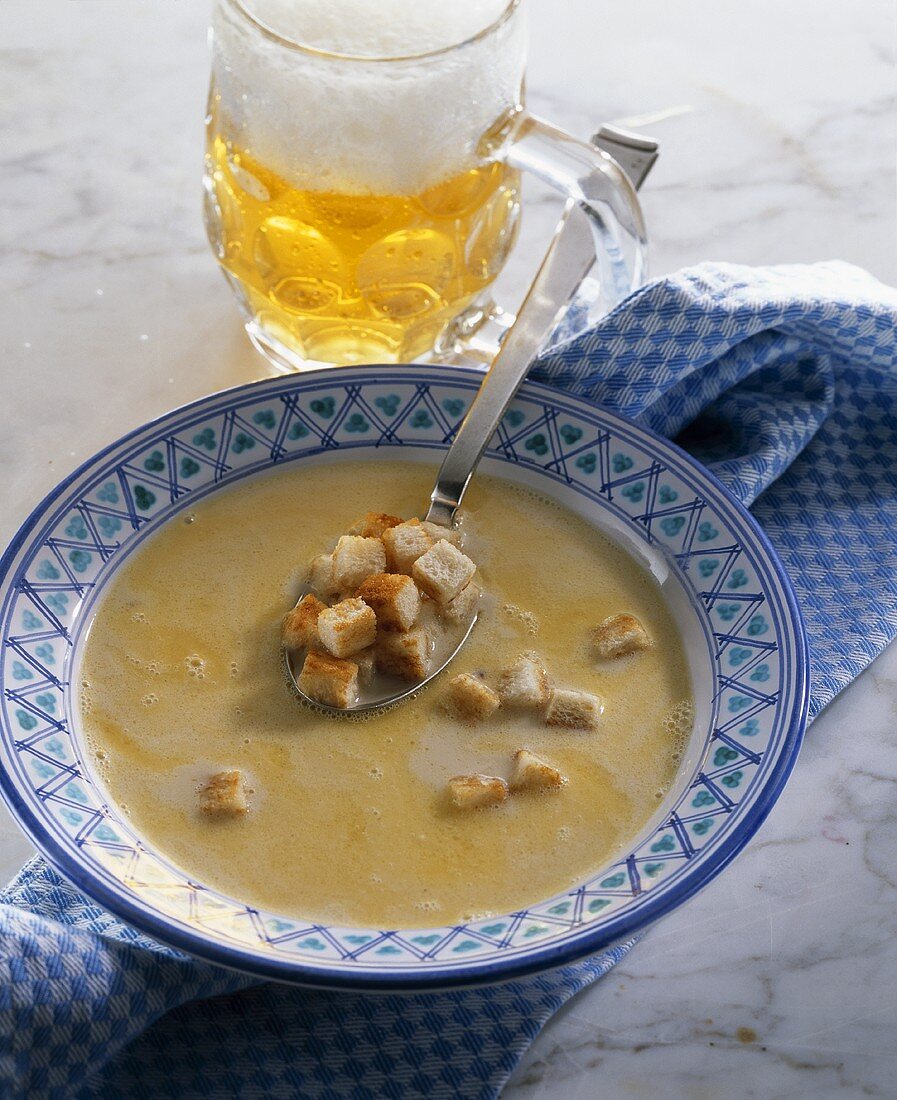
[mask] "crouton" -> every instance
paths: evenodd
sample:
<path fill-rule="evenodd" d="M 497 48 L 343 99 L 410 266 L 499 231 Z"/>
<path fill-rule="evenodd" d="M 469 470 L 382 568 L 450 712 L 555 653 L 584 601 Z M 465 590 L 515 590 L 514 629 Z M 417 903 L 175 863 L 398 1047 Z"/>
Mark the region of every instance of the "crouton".
<path fill-rule="evenodd" d="M 425 678 L 429 671 L 431 647 L 431 640 L 427 632 L 418 625 L 405 633 L 384 631 L 378 633 L 375 645 L 376 664 L 379 671 L 407 681 L 419 681 Z"/>
<path fill-rule="evenodd" d="M 245 782 L 242 772 L 235 769 L 220 772 L 211 776 L 199 792 L 199 809 L 204 814 L 217 817 L 232 817 L 244 814 L 249 810 Z"/>
<path fill-rule="evenodd" d="M 450 543 L 442 539 L 417 559 L 412 566 L 412 576 L 423 593 L 431 597 L 440 605 L 445 605 L 455 598 L 470 581 L 476 570 L 476 565 L 465 555 Z"/>
<path fill-rule="evenodd" d="M 533 655 L 523 654 L 513 664 L 501 672 L 497 684 L 497 689 L 503 705 L 516 709 L 542 709 L 548 701 L 550 691 L 550 684 L 547 672 L 541 662 Z"/>
<path fill-rule="evenodd" d="M 350 528 L 348 533 L 352 535 L 359 535 L 363 537 L 373 537 L 380 538 L 386 530 L 399 525 L 403 522 L 401 518 L 384 513 L 368 512 Z"/>
<path fill-rule="evenodd" d="M 372 574 L 383 572 L 386 567 L 386 558 L 384 546 L 380 539 L 349 535 L 343 535 L 339 540 L 333 554 L 333 583 L 340 594 L 354 593 L 363 581 Z"/>
<path fill-rule="evenodd" d="M 453 528 L 448 528 L 438 524 L 426 521 L 422 521 L 421 526 L 425 532 L 429 535 L 433 543 L 437 542 L 444 539 L 460 549 L 463 547 L 463 536 L 460 530 Z"/>
<path fill-rule="evenodd" d="M 641 622 L 629 613 L 607 617 L 595 630 L 592 638 L 596 655 L 601 659 L 607 660 L 616 659 L 649 648 L 651 641 Z"/>
<path fill-rule="evenodd" d="M 323 704 L 347 710 L 356 703 L 358 698 L 358 666 L 355 662 L 334 657 L 329 654 L 312 651 L 307 654 L 297 683 L 300 689 L 310 698 Z"/>
<path fill-rule="evenodd" d="M 374 611 L 360 598 L 350 598 L 322 610 L 317 621 L 317 630 L 324 648 L 334 656 L 340 658 L 347 657 L 374 644 L 377 630 L 377 621 Z"/>
<path fill-rule="evenodd" d="M 321 612 L 326 610 L 326 606 L 312 594 L 306 594 L 283 619 L 282 628 L 282 644 L 289 649 L 314 648 L 319 646 L 320 642 L 317 627 L 318 618 Z"/>
<path fill-rule="evenodd" d="M 326 554 L 320 554 L 313 559 L 309 566 L 306 579 L 307 583 L 315 595 L 326 602 L 337 594 L 337 588 L 333 581 L 332 555 Z"/>
<path fill-rule="evenodd" d="M 576 729 L 592 730 L 596 728 L 604 708 L 601 699 L 594 695 L 568 689 L 555 689 L 551 694 L 546 715 L 547 725 Z"/>
<path fill-rule="evenodd" d="M 479 604 L 480 590 L 474 582 L 469 582 L 456 597 L 440 608 L 440 614 L 445 621 L 452 625 L 459 625 L 466 624 L 471 619 Z"/>
<path fill-rule="evenodd" d="M 511 792 L 546 790 L 559 788 L 567 781 L 560 771 L 524 748 L 515 753 L 513 770 L 509 782 L 509 788 Z"/>
<path fill-rule="evenodd" d="M 453 806 L 460 809 L 469 810 L 497 806 L 508 798 L 509 791 L 507 783 L 502 778 L 478 774 L 454 776 L 447 782 L 449 798 Z"/>
<path fill-rule="evenodd" d="M 375 649 L 373 645 L 366 649 L 352 655 L 352 660 L 358 667 L 358 681 L 360 686 L 367 686 L 371 684 L 375 670 Z"/>
<path fill-rule="evenodd" d="M 462 673 L 449 680 L 442 696 L 442 706 L 448 714 L 462 722 L 471 723 L 484 720 L 492 714 L 500 705 L 500 699 L 497 693 L 478 676 L 468 673 Z"/>
<path fill-rule="evenodd" d="M 411 520 L 383 532 L 382 541 L 386 552 L 388 571 L 394 574 L 399 573 L 410 575 L 414 564 L 421 555 L 431 548 L 433 542 L 418 520 Z"/>
<path fill-rule="evenodd" d="M 421 602 L 420 595 L 412 579 L 404 574 L 379 573 L 368 577 L 359 588 L 357 594 L 375 613 L 378 629 L 406 631 L 413 626 L 419 614 Z"/>

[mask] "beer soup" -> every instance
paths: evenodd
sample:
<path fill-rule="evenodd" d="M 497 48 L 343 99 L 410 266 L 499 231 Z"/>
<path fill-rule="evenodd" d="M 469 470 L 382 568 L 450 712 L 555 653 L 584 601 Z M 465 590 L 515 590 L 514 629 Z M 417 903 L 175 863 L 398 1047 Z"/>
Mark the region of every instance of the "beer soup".
<path fill-rule="evenodd" d="M 691 687 L 681 641 L 654 580 L 624 552 L 571 512 L 508 482 L 480 475 L 465 500 L 464 535 L 482 590 L 479 623 L 446 674 L 410 702 L 365 720 L 326 717 L 299 703 L 286 684 L 280 660 L 281 621 L 300 591 L 308 560 L 373 506 L 398 516 L 413 516 L 433 485 L 430 467 L 374 462 L 287 469 L 237 483 L 168 522 L 135 551 L 108 584 L 89 631 L 80 672 L 82 725 L 97 771 L 138 832 L 196 879 L 250 904 L 310 921 L 399 928 L 439 925 L 521 908 L 569 888 L 616 857 L 646 825 L 673 782 L 691 725 Z M 500 706 L 481 722 L 462 721 L 444 702 L 450 679 L 505 670 L 534 650 L 555 683 L 600 699 L 604 710 L 592 730 L 550 725 L 541 712 Z M 650 638 L 650 647 L 620 659 L 602 660 L 595 650 L 594 631 L 617 616 L 634 616 Z M 512 794 L 498 805 L 465 806 L 471 783 L 449 790 L 452 779 L 479 776 L 510 783 Z M 245 813 L 202 813 L 200 793 L 213 807 L 235 774 L 245 779 Z M 514 775 L 522 769 L 530 776 L 560 774 L 566 782 L 514 792 Z"/>

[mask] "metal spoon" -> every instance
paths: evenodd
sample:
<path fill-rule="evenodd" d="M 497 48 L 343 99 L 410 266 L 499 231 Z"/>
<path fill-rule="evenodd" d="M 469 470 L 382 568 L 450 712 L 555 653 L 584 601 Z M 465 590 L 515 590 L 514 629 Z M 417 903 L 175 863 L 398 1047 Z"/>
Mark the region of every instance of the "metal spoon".
<path fill-rule="evenodd" d="M 425 520 L 450 530 L 468 484 L 500 422 L 523 381 L 532 362 L 560 313 L 595 261 L 596 238 L 592 225 L 596 214 L 580 203 L 569 202 L 529 291 L 450 446 L 439 469 Z M 284 650 L 286 670 L 299 697 L 317 710 L 336 715 L 362 715 L 394 705 L 418 693 L 443 671 L 464 645 L 477 620 L 476 610 L 462 631 L 457 645 L 434 671 L 423 680 L 396 691 L 365 699 L 347 709 L 329 706 L 309 697 L 298 685 L 299 669 L 294 667 L 293 654 Z M 621 142 L 620 133 L 607 128 L 594 139 L 597 145 Z M 638 187 L 656 155 L 656 143 L 651 143 L 653 153 L 647 166 L 634 180 Z M 628 178 L 614 161 L 607 157 L 621 179 L 628 184 Z M 624 134 L 632 150 L 632 141 L 645 142 L 635 136 Z"/>

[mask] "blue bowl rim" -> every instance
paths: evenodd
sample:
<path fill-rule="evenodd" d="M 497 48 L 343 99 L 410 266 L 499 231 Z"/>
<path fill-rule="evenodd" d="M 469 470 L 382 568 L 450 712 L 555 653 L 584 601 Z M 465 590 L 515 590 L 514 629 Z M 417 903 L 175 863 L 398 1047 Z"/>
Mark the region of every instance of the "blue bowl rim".
<path fill-rule="evenodd" d="M 520 390 L 552 402 L 560 398 L 597 409 L 602 415 L 670 451 L 719 493 L 755 538 L 782 590 L 794 643 L 795 700 L 777 758 L 756 801 L 748 808 L 732 835 L 691 873 L 643 903 L 635 914 L 622 913 L 556 946 L 548 944 L 510 959 L 488 962 L 472 959 L 465 969 L 428 967 L 425 971 L 355 972 L 321 965 L 309 970 L 294 959 L 266 958 L 242 949 L 215 943 L 134 905 L 124 896 L 97 880 L 72 857 L 66 847 L 45 834 L 40 821 L 23 802 L 10 776 L 0 768 L 0 796 L 33 843 L 67 881 L 121 920 L 165 944 L 201 960 L 255 977 L 315 988 L 394 992 L 398 990 L 421 992 L 489 984 L 523 978 L 574 963 L 627 940 L 636 939 L 646 928 L 690 898 L 716 877 L 751 840 L 773 808 L 794 768 L 808 721 L 809 695 L 809 649 L 805 626 L 790 578 L 768 537 L 749 511 L 714 474 L 672 441 L 588 399 L 527 379 Z M 209 394 L 169 410 L 136 427 L 93 454 L 53 488 L 30 512 L 0 558 L 0 586 L 4 582 L 17 554 L 44 513 L 82 476 L 110 453 L 173 417 L 200 409 L 208 401 L 285 383 L 284 375 L 250 381 Z M 480 369 L 428 364 L 381 365 L 307 371 L 295 376 L 303 380 L 313 377 L 348 380 L 356 373 L 369 380 L 373 371 L 404 373 L 415 369 L 444 374 L 446 381 L 475 380 L 483 376 Z"/>

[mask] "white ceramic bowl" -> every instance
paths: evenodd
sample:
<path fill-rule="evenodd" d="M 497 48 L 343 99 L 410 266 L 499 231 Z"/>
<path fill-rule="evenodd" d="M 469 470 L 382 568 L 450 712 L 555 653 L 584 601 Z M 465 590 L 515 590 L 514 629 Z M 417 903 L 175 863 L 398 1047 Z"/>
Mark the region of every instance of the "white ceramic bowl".
<path fill-rule="evenodd" d="M 0 787 L 3 797 L 37 846 L 63 875 L 112 912 L 160 940 L 217 963 L 282 980 L 326 986 L 417 988 L 496 980 L 560 965 L 627 937 L 678 905 L 720 872 L 752 836 L 776 800 L 795 761 L 807 714 L 807 647 L 792 589 L 775 554 L 749 514 L 701 467 L 670 443 L 581 400 L 535 384 L 524 385 L 491 445 L 482 469 L 533 487 L 567 505 L 619 542 L 655 573 L 686 642 L 697 705 L 695 725 L 678 780 L 656 816 L 623 857 L 569 891 L 519 911 L 457 926 L 406 931 L 312 925 L 254 908 L 195 882 L 135 832 L 98 783 L 85 752 L 71 680 L 96 599 L 127 554 L 161 524 L 219 488 L 287 463 L 358 462 L 385 457 L 437 463 L 479 385 L 479 374 L 455 368 L 410 366 L 339 369 L 264 381 L 214 395 L 164 416 L 103 450 L 57 487 L 30 515 L 0 562 L 0 629 L 2 636 L 0 723 Z"/>

